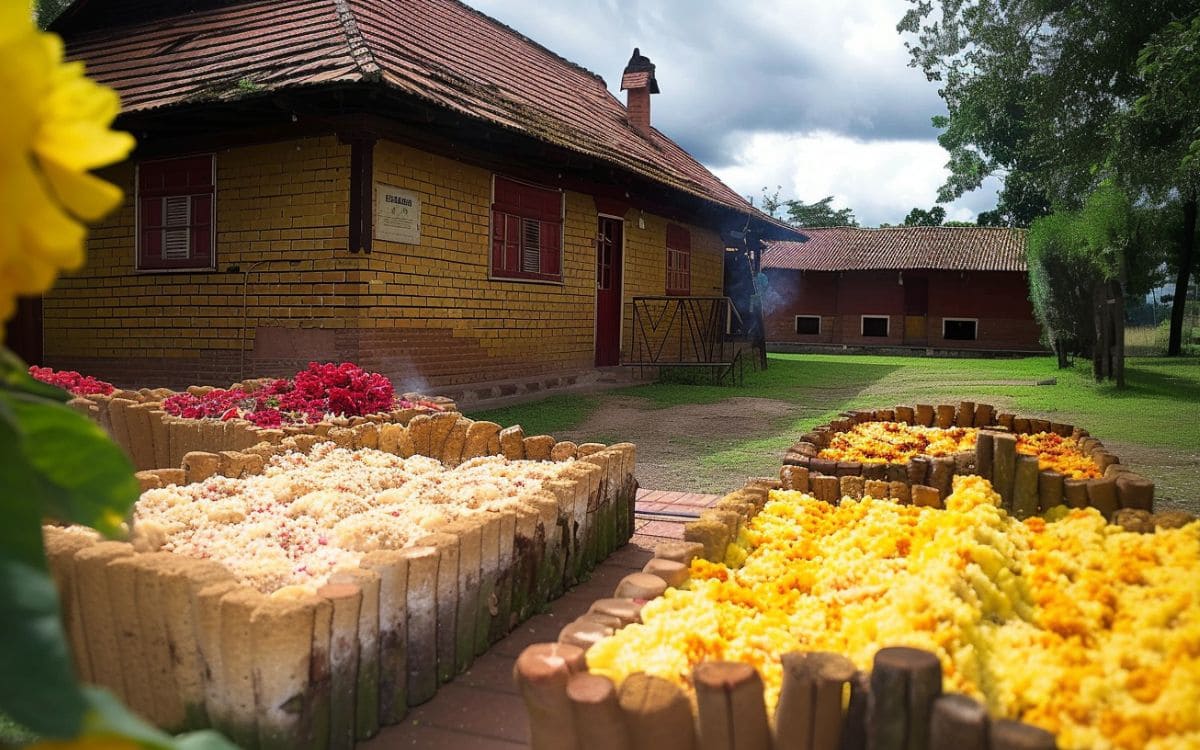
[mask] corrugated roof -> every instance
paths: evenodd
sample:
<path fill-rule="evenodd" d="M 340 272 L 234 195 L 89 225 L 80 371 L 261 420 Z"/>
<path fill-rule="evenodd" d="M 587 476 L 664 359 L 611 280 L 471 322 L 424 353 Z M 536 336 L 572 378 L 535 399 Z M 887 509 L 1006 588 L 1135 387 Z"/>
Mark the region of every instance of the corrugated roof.
<path fill-rule="evenodd" d="M 768 244 L 762 260 L 763 268 L 824 271 L 872 270 L 909 270 L 1027 271 L 1025 259 L 1026 230 L 1021 229 L 980 227 L 895 227 L 874 229 L 836 227 L 799 230 L 808 238 L 806 242 L 779 241 Z"/>
<path fill-rule="evenodd" d="M 675 189 L 770 221 L 674 142 L 655 130 L 646 137 L 629 125 L 625 107 L 607 89 L 602 78 L 570 62 L 497 21 L 454 0 L 258 0 L 204 8 L 162 20 L 67 35 L 68 56 L 86 61 L 92 76 L 118 90 L 127 113 L 211 100 L 228 100 L 269 91 L 338 82 L 382 82 L 393 89 L 451 110 L 617 165 Z"/>

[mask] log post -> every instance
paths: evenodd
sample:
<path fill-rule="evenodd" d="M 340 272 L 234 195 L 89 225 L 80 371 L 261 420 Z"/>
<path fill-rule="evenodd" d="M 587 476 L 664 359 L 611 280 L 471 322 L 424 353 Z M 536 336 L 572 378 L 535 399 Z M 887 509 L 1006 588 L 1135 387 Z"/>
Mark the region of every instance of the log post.
<path fill-rule="evenodd" d="M 1046 470 L 1039 472 L 1038 481 L 1038 507 L 1040 513 L 1045 513 L 1055 506 L 1064 504 L 1064 477 L 1061 473 Z"/>
<path fill-rule="evenodd" d="M 837 750 L 841 744 L 843 723 L 842 698 L 845 685 L 854 675 L 856 671 L 852 663 L 842 655 L 820 652 L 790 652 L 782 655 L 783 681 L 776 713 L 775 750 Z"/>
<path fill-rule="evenodd" d="M 437 689 L 437 645 L 438 625 L 437 620 L 438 606 L 437 597 L 438 571 L 440 566 L 439 549 L 432 546 L 415 546 L 400 551 L 409 566 L 406 590 L 406 671 L 405 688 L 407 704 L 414 707 L 432 698 Z"/>
<path fill-rule="evenodd" d="M 886 647 L 876 653 L 870 680 L 873 699 L 870 709 L 868 728 L 869 746 L 875 750 L 903 750 L 929 747 L 929 725 L 934 701 L 941 694 L 942 676 L 940 663 L 935 655 L 926 651 L 905 647 Z"/>
<path fill-rule="evenodd" d="M 580 750 L 579 738 L 571 702 L 567 695 L 567 686 L 571 675 L 587 671 L 583 651 L 574 645 L 538 643 L 525 648 L 515 662 L 513 670 L 514 681 L 525 704 L 529 717 L 531 750 Z"/>
<path fill-rule="evenodd" d="M 618 699 L 627 721 L 634 750 L 695 750 L 697 746 L 695 724 L 690 701 L 680 688 L 668 680 L 643 673 L 636 673 L 627 677 L 622 683 L 618 692 Z"/>
<path fill-rule="evenodd" d="M 606 677 L 590 674 L 585 671 L 569 675 L 566 691 L 570 704 L 580 750 L 631 750 L 632 746 L 624 714 L 621 709 L 615 685 Z"/>
<path fill-rule="evenodd" d="M 699 716 L 699 750 L 771 750 L 771 738 L 764 701 L 762 679 L 753 666 L 744 662 L 713 661 L 700 663 L 693 671 L 693 679 Z"/>
<path fill-rule="evenodd" d="M 995 491 L 1002 497 L 1004 509 L 1011 510 L 1014 493 L 1017 454 L 1016 449 L 1017 437 L 1010 434 L 995 434 L 994 439 L 994 454 L 993 483 Z"/>
<path fill-rule="evenodd" d="M 359 565 L 379 575 L 379 686 L 379 719 L 381 724 L 389 725 L 399 723 L 407 712 L 406 691 L 407 611 L 408 559 L 400 550 L 378 550 L 365 554 Z"/>
<path fill-rule="evenodd" d="M 1017 518 L 1022 519 L 1035 515 L 1038 509 L 1038 484 L 1039 464 L 1037 456 L 1018 455 L 1014 472 L 1013 495 L 1013 513 Z"/>
<path fill-rule="evenodd" d="M 988 750 L 988 718 L 986 709 L 976 701 L 967 696 L 958 694 L 947 694 L 941 696 L 934 701 L 930 723 L 930 748 L 946 748 L 952 750 Z"/>

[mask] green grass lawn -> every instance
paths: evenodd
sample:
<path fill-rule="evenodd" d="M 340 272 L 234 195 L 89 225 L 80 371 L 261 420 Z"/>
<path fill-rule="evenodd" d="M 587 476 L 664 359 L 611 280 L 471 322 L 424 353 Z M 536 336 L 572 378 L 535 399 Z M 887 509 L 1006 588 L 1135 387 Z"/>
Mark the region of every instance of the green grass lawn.
<path fill-rule="evenodd" d="M 663 462 L 691 464 L 665 476 L 695 474 L 698 485 L 660 488 L 720 492 L 736 487 L 738 478 L 778 468 L 780 456 L 799 434 L 847 409 L 968 400 L 989 402 L 1004 410 L 1078 424 L 1113 447 L 1124 461 L 1160 482 L 1159 496 L 1200 509 L 1200 358 L 1132 358 L 1127 361 L 1127 389 L 1094 383 L 1087 361 L 1070 369 L 1058 371 L 1053 358 L 969 359 L 844 355 L 772 355 L 765 371 L 747 373 L 743 387 L 661 384 L 642 385 L 584 397 L 564 396 L 472 415 L 504 424 L 521 423 L 529 431 L 600 440 L 624 439 L 638 443 L 641 456 L 653 459 L 667 441 L 676 448 Z M 716 409 L 743 398 L 766 399 L 778 405 L 778 414 L 747 426 L 736 411 L 727 416 L 737 430 L 689 431 L 685 419 L 679 431 L 664 437 L 653 430 L 686 410 L 689 419 L 706 406 Z M 602 420 L 604 409 L 636 404 L 646 418 L 609 426 Z M 591 424 L 605 431 L 603 435 L 571 435 Z M 1053 386 L 1036 383 L 1055 378 Z"/>

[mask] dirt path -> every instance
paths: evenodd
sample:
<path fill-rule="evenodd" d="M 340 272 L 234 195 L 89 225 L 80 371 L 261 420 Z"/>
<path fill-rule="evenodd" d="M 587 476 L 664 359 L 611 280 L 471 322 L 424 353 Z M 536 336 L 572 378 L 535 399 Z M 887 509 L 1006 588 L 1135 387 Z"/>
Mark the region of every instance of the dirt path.
<path fill-rule="evenodd" d="M 606 442 L 624 440 L 638 444 L 638 479 L 642 487 L 704 493 L 724 493 L 736 488 L 750 475 L 772 475 L 778 472 L 783 451 L 790 443 L 784 427 L 797 419 L 818 414 L 827 407 L 808 407 L 773 399 L 736 397 L 709 404 L 696 404 L 657 408 L 645 399 L 621 396 L 606 398 L 604 405 L 575 429 L 565 433 L 562 438 L 576 441 L 595 440 Z M 749 440 L 778 440 L 778 451 L 764 450 L 759 458 L 737 467 L 707 466 L 703 459 L 706 453 Z"/>
<path fill-rule="evenodd" d="M 705 404 L 691 404 L 659 408 L 646 399 L 628 396 L 605 396 L 603 404 L 576 428 L 562 433 L 562 440 L 611 442 L 628 441 L 638 444 L 638 479 L 643 488 L 703 493 L 725 493 L 742 485 L 749 476 L 773 476 L 778 472 L 783 453 L 799 433 L 793 426 L 801 419 L 814 419 L 843 403 L 844 394 L 831 389 L 818 401 L 801 404 L 776 399 L 736 397 Z M 1200 511 L 1200 450 L 1154 447 L 1112 441 L 1109 445 L 1125 463 L 1156 480 L 1159 507 Z"/>

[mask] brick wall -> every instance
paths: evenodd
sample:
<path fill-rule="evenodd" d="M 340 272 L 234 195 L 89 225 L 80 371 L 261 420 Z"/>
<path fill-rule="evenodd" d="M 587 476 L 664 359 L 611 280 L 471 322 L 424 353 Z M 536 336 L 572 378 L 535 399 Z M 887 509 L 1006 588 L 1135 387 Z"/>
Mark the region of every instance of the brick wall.
<path fill-rule="evenodd" d="M 919 272 L 928 280 L 929 290 L 924 339 L 905 338 L 905 290 L 896 271 L 860 272 L 804 272 L 773 269 L 768 271 L 769 285 L 766 325 L 769 343 L 895 347 L 910 346 L 925 348 L 975 350 L 1040 350 L 1040 331 L 1029 302 L 1026 275 L 1019 273 L 951 272 Z M 977 319 L 977 336 L 975 341 L 948 340 L 943 337 L 944 318 Z M 888 337 L 862 337 L 862 315 L 888 315 Z M 795 332 L 796 315 L 820 315 L 820 334 L 800 335 Z M 910 284 L 918 272 L 904 272 Z"/>
<path fill-rule="evenodd" d="M 332 136 L 223 150 L 216 153 L 216 272 L 135 272 L 133 164 L 126 163 L 110 170 L 106 176 L 127 192 L 123 206 L 90 232 L 85 268 L 62 277 L 44 302 L 45 358 L 51 366 L 75 368 L 123 383 L 145 385 L 230 382 L 238 377 L 244 289 L 247 306 L 247 374 L 279 374 L 323 354 L 329 339 L 309 336 L 312 331 L 337 331 L 355 326 L 362 309 L 359 291 L 365 283 L 365 259 L 346 253 L 349 149 Z M 276 345 L 256 362 L 257 327 L 278 331 L 297 331 L 285 347 Z M 262 259 L 268 261 L 248 275 L 225 270 L 232 264 L 244 271 Z"/>
<path fill-rule="evenodd" d="M 417 192 L 422 200 L 422 229 L 420 245 L 375 241 L 371 262 L 374 281 L 368 291 L 372 348 L 363 350 L 363 363 L 377 362 L 381 370 L 400 381 L 455 384 L 588 369 L 594 362 L 596 206 L 591 196 L 569 191 L 565 195 L 562 283 L 534 283 L 489 278 L 491 171 L 441 157 L 385 140 L 375 148 L 375 181 Z M 664 294 L 666 218 L 632 209 L 624 216 L 624 343 L 629 342 L 633 295 Z M 693 236 L 693 294 L 721 294 L 723 248 L 717 233 L 689 225 Z"/>
<path fill-rule="evenodd" d="M 216 272 L 135 272 L 133 164 L 120 165 L 106 176 L 127 190 L 126 203 L 90 234 L 87 267 L 63 277 L 45 302 L 46 363 L 91 373 L 124 385 L 226 384 L 238 379 L 243 366 L 240 345 L 244 327 L 247 346 L 244 365 L 246 377 L 290 374 L 312 359 L 347 359 L 392 376 L 405 390 L 589 369 L 594 359 L 596 205 L 589 194 L 566 192 L 562 284 L 489 280 L 491 171 L 383 140 L 374 149 L 374 181 L 417 192 L 422 201 L 422 231 L 419 245 L 376 241 L 370 256 L 347 253 L 350 148 L 331 136 L 224 150 L 216 153 Z M 623 341 L 629 346 L 632 296 L 664 294 L 666 219 L 631 208 L 625 222 Z M 721 294 L 723 248 L 716 232 L 685 224 L 692 232 L 692 294 Z"/>

